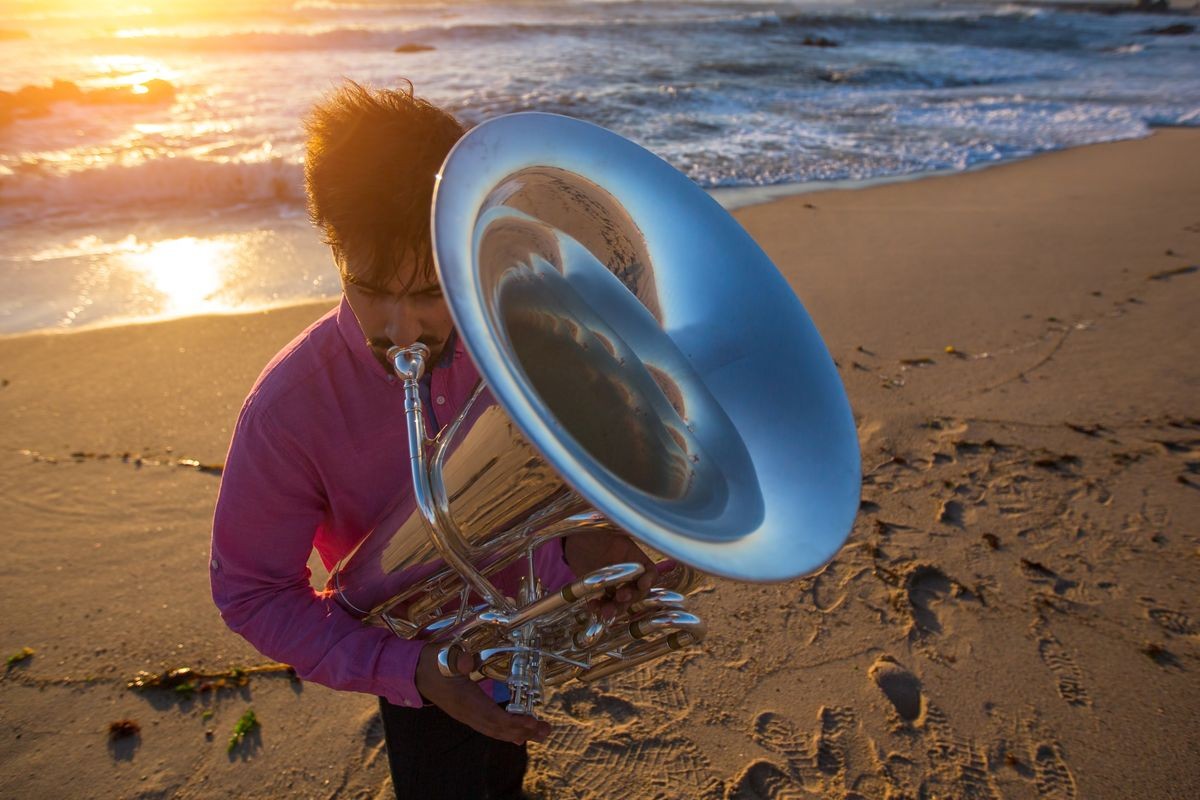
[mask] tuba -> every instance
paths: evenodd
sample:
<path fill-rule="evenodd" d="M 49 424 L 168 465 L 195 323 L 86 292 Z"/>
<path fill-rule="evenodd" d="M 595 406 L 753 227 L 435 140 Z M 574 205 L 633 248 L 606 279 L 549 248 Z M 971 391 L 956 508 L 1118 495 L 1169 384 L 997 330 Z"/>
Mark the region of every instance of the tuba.
<path fill-rule="evenodd" d="M 503 680 L 511 690 L 510 712 L 533 714 L 548 685 L 599 679 L 702 641 L 706 626 L 686 605 L 702 573 L 743 581 L 783 581 L 814 571 L 833 557 L 848 536 L 859 504 L 860 462 L 854 422 L 839 374 L 819 334 L 784 278 L 741 226 L 698 186 L 649 151 L 601 127 L 558 115 L 522 112 L 489 120 L 470 131 L 450 152 L 437 179 L 432 220 L 436 266 L 457 330 L 483 378 L 457 420 L 429 439 L 418 387 L 429 351 L 420 344 L 388 351 L 396 374 L 404 380 L 412 478 L 385 519 L 331 573 L 330 586 L 341 605 L 364 620 L 439 646 L 439 665 L 450 676 L 455 651 L 476 655 L 475 679 Z M 581 577 L 557 591 L 545 591 L 533 569 L 536 550 L 554 538 L 622 531 L 659 556 L 653 590 L 609 623 L 591 611 L 590 602 L 640 578 L 642 564 L 616 564 Z M 492 583 L 497 572 L 510 566 L 523 574 L 518 597 L 507 596 Z"/>

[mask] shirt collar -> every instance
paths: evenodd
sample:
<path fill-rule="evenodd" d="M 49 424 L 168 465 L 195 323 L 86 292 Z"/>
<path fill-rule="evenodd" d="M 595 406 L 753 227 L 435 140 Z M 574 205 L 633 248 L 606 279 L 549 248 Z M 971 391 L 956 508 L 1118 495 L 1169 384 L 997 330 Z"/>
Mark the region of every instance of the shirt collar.
<path fill-rule="evenodd" d="M 462 340 L 455 329 L 451 334 L 451 341 L 452 347 L 448 349 L 443 355 L 441 361 L 442 365 L 446 366 L 450 366 L 464 358 L 466 353 Z"/>
<path fill-rule="evenodd" d="M 366 342 L 366 338 L 357 319 L 344 294 L 343 295 L 337 313 L 337 327 L 346 345 L 355 359 L 365 366 L 371 373 L 391 382 L 393 377 L 389 371 L 377 360 Z"/>

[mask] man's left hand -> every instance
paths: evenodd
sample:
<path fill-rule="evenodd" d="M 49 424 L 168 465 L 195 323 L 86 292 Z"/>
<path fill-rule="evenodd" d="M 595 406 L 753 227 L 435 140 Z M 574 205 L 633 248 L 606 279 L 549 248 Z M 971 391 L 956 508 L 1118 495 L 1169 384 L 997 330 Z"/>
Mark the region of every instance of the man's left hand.
<path fill-rule="evenodd" d="M 564 541 L 564 556 L 567 564 L 577 577 L 582 577 L 600 568 L 619 563 L 642 563 L 646 569 L 636 583 L 620 587 L 614 595 L 592 602 L 589 607 L 606 622 L 610 622 L 632 603 L 647 596 L 657 577 L 657 571 L 653 561 L 626 535 L 614 533 L 582 533 L 566 537 Z"/>

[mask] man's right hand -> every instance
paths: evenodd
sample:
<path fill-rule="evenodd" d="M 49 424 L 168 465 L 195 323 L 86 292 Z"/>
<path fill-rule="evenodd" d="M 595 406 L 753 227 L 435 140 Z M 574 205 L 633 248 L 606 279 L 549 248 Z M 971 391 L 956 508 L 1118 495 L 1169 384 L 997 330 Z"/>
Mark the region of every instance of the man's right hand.
<path fill-rule="evenodd" d="M 421 651 L 415 674 L 416 687 L 426 700 L 436 705 L 453 718 L 490 737 L 520 745 L 530 740 L 543 742 L 550 733 L 549 724 L 529 716 L 512 714 L 503 710 L 466 676 L 473 670 L 473 657 L 459 652 L 455 665 L 461 675 L 449 678 L 441 674 L 437 661 L 438 645 L 428 644 Z"/>

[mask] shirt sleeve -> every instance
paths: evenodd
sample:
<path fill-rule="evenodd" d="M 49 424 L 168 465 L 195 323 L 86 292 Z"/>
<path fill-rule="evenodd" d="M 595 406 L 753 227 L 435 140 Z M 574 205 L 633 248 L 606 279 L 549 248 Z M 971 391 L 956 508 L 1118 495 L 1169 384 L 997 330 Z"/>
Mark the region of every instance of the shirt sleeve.
<path fill-rule="evenodd" d="M 548 594 L 556 591 L 577 579 L 565 560 L 562 538 L 555 538 L 539 547 L 534 556 L 535 571 L 542 583 L 544 592 Z"/>
<path fill-rule="evenodd" d="M 401 639 L 386 629 L 366 625 L 341 608 L 329 592 L 317 592 L 310 584 L 311 572 L 307 566 L 316 532 L 326 517 L 326 504 L 316 469 L 292 438 L 283 433 L 266 414 L 249 404 L 239 419 L 224 470 L 214 517 L 210 570 L 212 596 L 226 624 L 266 656 L 292 666 L 300 678 L 333 688 L 383 696 L 394 705 L 421 706 L 422 700 L 413 680 L 422 642 Z"/>

